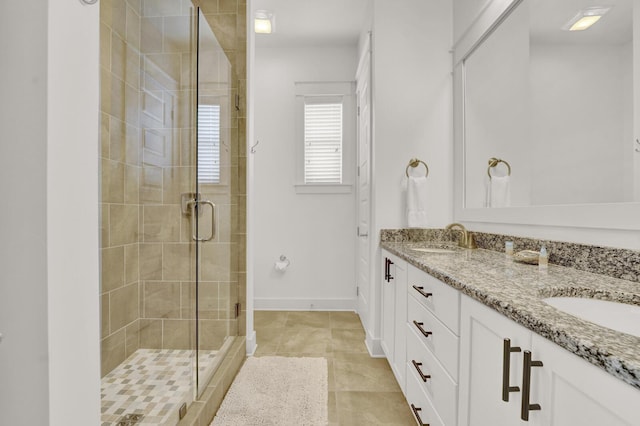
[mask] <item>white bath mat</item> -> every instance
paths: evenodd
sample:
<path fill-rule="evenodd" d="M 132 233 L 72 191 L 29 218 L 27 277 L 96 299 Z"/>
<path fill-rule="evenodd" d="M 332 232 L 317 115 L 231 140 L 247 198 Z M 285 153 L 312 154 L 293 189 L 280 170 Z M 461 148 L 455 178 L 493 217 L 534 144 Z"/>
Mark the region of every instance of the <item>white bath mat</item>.
<path fill-rule="evenodd" d="M 274 357 L 250 357 L 241 368 L 223 401 L 211 426 L 244 426 L 248 425 L 293 426 L 316 426 L 327 425 L 328 421 L 327 399 L 328 395 L 327 372 L 327 360 L 323 358 Z"/>

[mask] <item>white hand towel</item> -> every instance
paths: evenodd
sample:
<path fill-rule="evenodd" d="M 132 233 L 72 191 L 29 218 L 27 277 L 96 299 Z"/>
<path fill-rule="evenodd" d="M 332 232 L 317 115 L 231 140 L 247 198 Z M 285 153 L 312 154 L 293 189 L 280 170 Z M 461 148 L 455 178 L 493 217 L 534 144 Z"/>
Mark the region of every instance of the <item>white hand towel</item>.
<path fill-rule="evenodd" d="M 494 208 L 509 207 L 511 203 L 510 196 L 510 176 L 492 176 L 489 182 L 488 189 L 488 206 Z"/>
<path fill-rule="evenodd" d="M 426 210 L 426 199 L 427 177 L 414 177 L 412 176 L 408 178 L 407 185 L 407 223 L 409 228 L 423 228 L 427 226 L 428 222 Z"/>

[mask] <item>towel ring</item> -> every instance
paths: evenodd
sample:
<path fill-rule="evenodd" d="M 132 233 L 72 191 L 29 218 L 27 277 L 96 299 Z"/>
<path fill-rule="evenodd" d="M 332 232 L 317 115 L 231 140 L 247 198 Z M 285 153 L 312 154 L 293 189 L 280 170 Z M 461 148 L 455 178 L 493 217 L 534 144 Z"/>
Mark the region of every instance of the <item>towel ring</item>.
<path fill-rule="evenodd" d="M 429 173 L 429 169 L 426 163 L 423 161 L 416 158 L 412 158 L 406 168 L 406 173 L 407 179 L 409 176 L 409 169 L 410 167 L 415 168 L 419 166 L 420 164 L 424 165 L 424 166 L 426 170 L 425 177 L 427 177 Z"/>
<path fill-rule="evenodd" d="M 504 163 L 506 166 L 508 170 L 508 176 L 512 175 L 511 174 L 511 168 L 508 162 L 504 160 L 497 158 L 491 157 L 488 161 L 488 167 L 487 172 L 490 179 L 492 176 L 490 172 L 492 168 L 496 167 L 499 163 Z"/>

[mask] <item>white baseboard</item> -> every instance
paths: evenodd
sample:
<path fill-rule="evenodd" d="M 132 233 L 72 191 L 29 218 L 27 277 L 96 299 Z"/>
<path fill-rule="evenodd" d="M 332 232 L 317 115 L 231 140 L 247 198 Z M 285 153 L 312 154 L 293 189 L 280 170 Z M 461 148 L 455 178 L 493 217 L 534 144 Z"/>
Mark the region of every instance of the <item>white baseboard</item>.
<path fill-rule="evenodd" d="M 386 358 L 384 351 L 383 351 L 380 338 L 373 338 L 367 331 L 366 333 L 365 344 L 369 353 L 371 357 L 378 358 Z"/>
<path fill-rule="evenodd" d="M 254 310 L 277 310 L 300 311 L 318 310 L 321 311 L 355 311 L 356 307 L 356 301 L 354 298 L 348 299 L 298 299 L 268 298 L 254 298 Z"/>
<path fill-rule="evenodd" d="M 254 330 L 246 336 L 246 355 L 249 356 L 253 356 L 257 348 L 256 332 Z"/>

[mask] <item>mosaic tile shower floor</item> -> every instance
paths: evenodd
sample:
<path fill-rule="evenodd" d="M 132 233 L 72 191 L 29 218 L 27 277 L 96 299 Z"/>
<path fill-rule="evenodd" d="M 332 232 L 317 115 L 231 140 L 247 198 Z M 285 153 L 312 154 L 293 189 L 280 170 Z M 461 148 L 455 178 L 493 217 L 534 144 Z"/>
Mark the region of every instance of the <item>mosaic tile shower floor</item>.
<path fill-rule="evenodd" d="M 103 378 L 101 384 L 101 396 L 102 406 L 101 421 L 102 426 L 118 425 L 125 414 L 141 414 L 145 417 L 135 425 L 165 425 L 176 424 L 178 420 L 178 409 L 183 402 L 189 403 L 192 399 L 194 350 L 139 349 L 121 364 Z M 199 351 L 199 369 L 202 377 L 215 360 L 218 351 Z"/>

